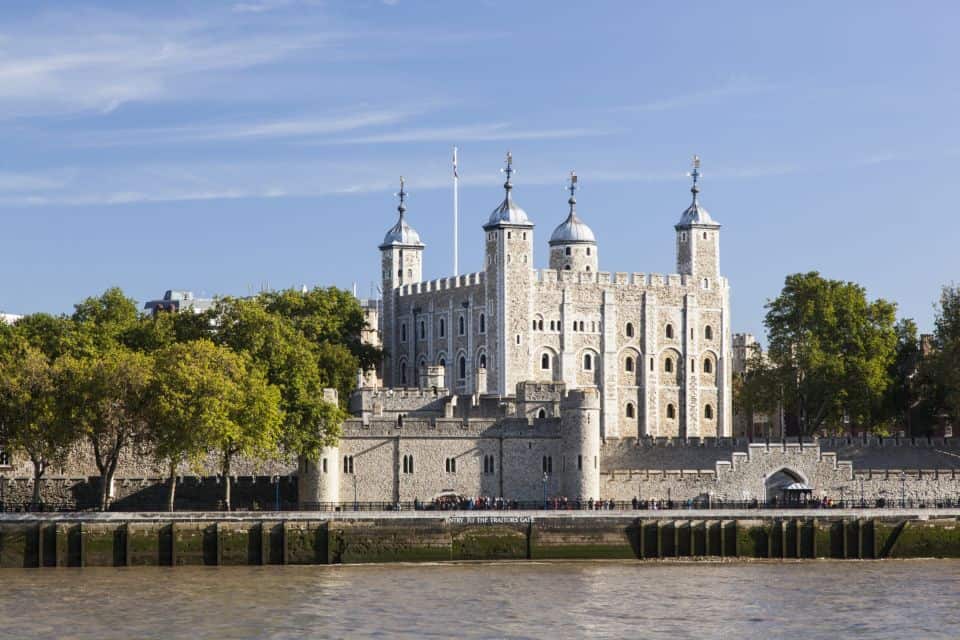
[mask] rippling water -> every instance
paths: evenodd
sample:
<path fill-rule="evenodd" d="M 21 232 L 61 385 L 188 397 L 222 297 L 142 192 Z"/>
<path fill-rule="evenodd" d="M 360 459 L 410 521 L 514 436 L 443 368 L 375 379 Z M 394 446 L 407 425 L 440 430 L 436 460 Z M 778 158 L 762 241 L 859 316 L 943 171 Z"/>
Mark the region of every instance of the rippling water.
<path fill-rule="evenodd" d="M 0 575 L 0 638 L 293 638 L 318 637 L 701 638 L 960 638 L 960 561 L 886 561 L 882 562 L 722 563 L 685 563 L 679 564 L 582 562 L 348 566 L 1 570 Z"/>

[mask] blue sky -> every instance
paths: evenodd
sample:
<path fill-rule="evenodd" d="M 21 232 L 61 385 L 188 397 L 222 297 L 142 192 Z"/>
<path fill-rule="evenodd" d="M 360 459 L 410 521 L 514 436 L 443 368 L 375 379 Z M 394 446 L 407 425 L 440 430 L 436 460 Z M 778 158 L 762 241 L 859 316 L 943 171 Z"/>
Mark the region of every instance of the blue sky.
<path fill-rule="evenodd" d="M 777 294 L 787 273 L 812 270 L 865 285 L 871 297 L 885 297 L 929 331 L 939 286 L 957 278 L 960 218 L 954 210 L 960 98 L 957 3 L 847 2 L 799 3 L 627 2 L 466 2 L 247 0 L 235 2 L 77 3 L 5 2 L 0 35 L 0 203 L 2 231 L 0 310 L 17 313 L 69 311 L 78 300 L 116 284 L 142 302 L 174 287 L 207 294 L 243 294 L 266 287 L 358 284 L 363 295 L 380 273 L 376 246 L 394 221 L 398 175 L 408 178 L 408 216 L 426 243 L 425 278 L 441 277 L 452 271 L 450 147 L 461 146 L 462 269 L 480 270 L 483 222 L 502 197 L 501 157 L 510 148 L 516 160 L 515 196 L 537 225 L 536 262 L 546 266 L 548 234 L 566 215 L 565 176 L 574 168 L 581 178 L 577 209 L 597 234 L 603 271 L 673 272 L 674 224 L 689 201 L 687 170 L 692 153 L 703 156 L 702 201 L 722 228 L 722 269 L 731 281 L 734 329 L 762 334 L 763 302 Z"/>

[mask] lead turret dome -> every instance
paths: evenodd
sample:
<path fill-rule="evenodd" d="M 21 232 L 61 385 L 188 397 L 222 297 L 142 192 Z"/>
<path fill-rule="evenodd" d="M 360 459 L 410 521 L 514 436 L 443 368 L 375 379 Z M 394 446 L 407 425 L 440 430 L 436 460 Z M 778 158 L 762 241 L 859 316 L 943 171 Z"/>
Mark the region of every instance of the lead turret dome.
<path fill-rule="evenodd" d="M 401 188 L 399 193 L 400 203 L 398 207 L 399 217 L 395 225 L 388 230 L 380 247 L 381 249 L 396 245 L 413 246 L 423 246 L 418 232 L 410 226 L 405 217 L 406 208 L 405 203 L 406 193 L 404 189 L 405 183 L 401 177 Z"/>
<path fill-rule="evenodd" d="M 578 217 L 575 212 L 571 211 L 568 215 L 567 219 L 554 230 L 549 241 L 549 245 L 572 243 L 596 243 L 595 236 L 591 228 Z"/>
<path fill-rule="evenodd" d="M 509 225 L 528 226 L 532 228 L 533 224 L 529 219 L 525 211 L 514 202 L 511 195 L 512 187 L 511 177 L 514 170 L 512 168 L 512 155 L 508 151 L 506 167 L 503 171 L 506 175 L 506 180 L 504 184 L 505 196 L 502 202 L 491 214 L 484 228 L 492 228 L 502 224 Z"/>

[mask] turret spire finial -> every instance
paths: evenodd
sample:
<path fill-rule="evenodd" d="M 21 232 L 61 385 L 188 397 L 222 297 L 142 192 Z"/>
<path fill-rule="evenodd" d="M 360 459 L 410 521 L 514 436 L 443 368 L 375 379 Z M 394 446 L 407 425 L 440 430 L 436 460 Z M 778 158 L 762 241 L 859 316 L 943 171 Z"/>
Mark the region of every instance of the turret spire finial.
<path fill-rule="evenodd" d="M 511 179 L 514 172 L 512 165 L 512 154 L 509 150 L 506 155 L 506 167 L 502 170 L 506 176 L 506 180 L 504 184 L 504 188 L 506 192 L 506 197 L 509 201 L 511 195 L 512 185 Z"/>
<path fill-rule="evenodd" d="M 692 178 L 691 192 L 693 196 L 693 203 L 696 204 L 697 202 L 699 190 L 698 182 L 701 175 L 700 168 L 701 161 L 699 155 L 694 155 L 692 162 L 692 171 L 687 175 Z"/>
<path fill-rule="evenodd" d="M 404 188 L 405 186 L 405 182 L 403 176 L 400 176 L 400 191 L 396 194 L 399 198 L 398 210 L 402 219 L 404 215 L 406 210 L 405 201 L 406 193 Z"/>
<path fill-rule="evenodd" d="M 577 187 L 578 178 L 576 172 L 571 170 L 570 175 L 570 180 L 568 190 L 570 192 L 570 196 L 568 203 L 570 206 L 570 213 L 572 216 L 575 212 L 575 205 L 576 203 L 575 194 Z"/>

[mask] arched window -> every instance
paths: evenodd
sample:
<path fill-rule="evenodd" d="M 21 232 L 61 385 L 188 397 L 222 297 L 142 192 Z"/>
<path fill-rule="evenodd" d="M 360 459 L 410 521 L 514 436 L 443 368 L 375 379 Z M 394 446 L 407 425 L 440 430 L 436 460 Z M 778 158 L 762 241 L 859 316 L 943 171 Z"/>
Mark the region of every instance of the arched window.
<path fill-rule="evenodd" d="M 631 374 L 634 370 L 634 360 L 633 358 L 628 356 L 625 360 L 625 368 L 626 372 L 631 372 Z"/>
<path fill-rule="evenodd" d="M 479 331 L 481 334 L 485 333 L 485 314 L 481 313 L 479 317 Z"/>
<path fill-rule="evenodd" d="M 591 255 L 591 249 L 592 248 L 588 247 L 586 249 L 586 255 L 589 256 Z"/>
<path fill-rule="evenodd" d="M 462 380 L 466 378 L 466 361 L 464 356 L 460 356 L 458 364 L 458 377 Z"/>
<path fill-rule="evenodd" d="M 407 327 L 405 323 L 401 323 L 401 341 L 404 342 L 407 340 Z"/>
<path fill-rule="evenodd" d="M 627 403 L 626 407 L 625 412 L 626 417 L 631 419 L 635 417 L 635 409 L 633 403 Z"/>
<path fill-rule="evenodd" d="M 424 340 L 426 337 L 425 326 L 425 322 L 421 321 L 419 325 L 419 336 L 420 340 Z"/>
<path fill-rule="evenodd" d="M 672 373 L 673 371 L 673 362 L 672 358 L 668 357 L 667 357 L 664 362 L 664 371 L 668 373 Z"/>
<path fill-rule="evenodd" d="M 665 328 L 665 335 L 667 339 L 673 339 L 674 335 L 673 327 L 672 324 L 667 324 Z"/>
<path fill-rule="evenodd" d="M 458 319 L 458 330 L 460 336 L 465 335 L 465 317 L 461 314 Z"/>
<path fill-rule="evenodd" d="M 542 408 L 538 410 L 537 417 L 538 419 L 542 419 L 546 418 L 546 413 L 545 409 Z"/>
<path fill-rule="evenodd" d="M 439 321 L 439 337 L 442 337 L 441 338 L 445 337 L 445 319 L 441 317 Z"/>
<path fill-rule="evenodd" d="M 566 266 L 565 264 L 564 270 L 571 270 L 571 265 L 567 264 Z"/>
<path fill-rule="evenodd" d="M 538 320 L 534 319 L 532 321 L 532 330 L 535 331 L 537 330 L 537 321 Z"/>
<path fill-rule="evenodd" d="M 706 325 L 704 331 L 704 336 L 706 340 L 712 340 L 713 338 L 713 331 L 711 326 L 710 325 Z"/>
<path fill-rule="evenodd" d="M 565 254 L 566 256 L 570 256 L 572 254 L 572 250 L 571 247 L 566 247 L 565 250 Z"/>
<path fill-rule="evenodd" d="M 487 362 L 485 353 L 481 353 L 479 357 L 479 368 L 482 369 L 486 369 L 487 367 Z"/>
<path fill-rule="evenodd" d="M 714 414 L 712 405 L 708 404 L 704 406 L 704 418 L 708 420 L 712 420 Z"/>
<path fill-rule="evenodd" d="M 441 356 L 438 360 L 438 365 L 442 367 L 445 367 L 446 365 L 445 358 Z"/>
<path fill-rule="evenodd" d="M 406 386 L 408 378 L 407 373 L 407 365 L 405 361 L 400 362 L 400 381 L 402 386 Z"/>
<path fill-rule="evenodd" d="M 593 369 L 593 359 L 591 354 L 587 353 L 588 354 L 584 354 L 583 363 L 583 369 L 589 371 Z"/>
<path fill-rule="evenodd" d="M 545 370 L 549 370 L 551 368 L 550 363 L 550 354 L 544 353 L 541 357 L 541 369 Z"/>
<path fill-rule="evenodd" d="M 674 419 L 676 416 L 676 412 L 675 408 L 673 404 L 668 404 L 667 407 L 667 418 L 670 419 Z"/>
<path fill-rule="evenodd" d="M 625 332 L 627 337 L 631 338 L 635 335 L 633 323 L 629 322 L 626 325 Z"/>
<path fill-rule="evenodd" d="M 703 372 L 706 373 L 712 373 L 712 361 L 708 358 L 706 358 L 703 363 Z"/>
<path fill-rule="evenodd" d="M 539 331 L 543 331 L 544 329 L 544 322 L 541 318 L 538 322 L 538 329 Z"/>

